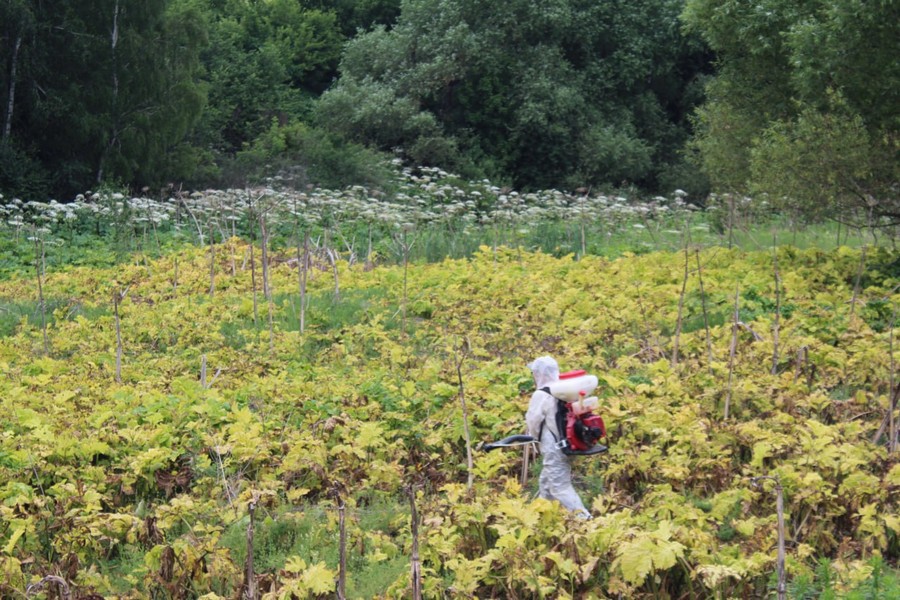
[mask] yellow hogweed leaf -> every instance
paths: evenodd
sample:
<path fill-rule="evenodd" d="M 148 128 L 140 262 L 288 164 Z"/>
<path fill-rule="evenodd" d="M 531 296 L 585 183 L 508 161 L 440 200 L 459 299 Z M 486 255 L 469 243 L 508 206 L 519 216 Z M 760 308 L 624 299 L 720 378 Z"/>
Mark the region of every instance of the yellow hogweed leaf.
<path fill-rule="evenodd" d="M 893 514 L 884 516 L 884 521 L 887 527 L 894 532 L 900 534 L 900 516 Z"/>
<path fill-rule="evenodd" d="M 746 537 L 751 537 L 754 533 L 756 528 L 753 519 L 741 520 L 733 520 L 733 525 L 734 529 L 742 535 Z"/>
<path fill-rule="evenodd" d="M 561 574 L 568 576 L 575 572 L 577 569 L 577 565 L 570 559 L 563 557 L 558 551 L 551 551 L 544 556 L 553 562 L 559 570 Z"/>
<path fill-rule="evenodd" d="M 585 584 L 589 580 L 593 573 L 601 557 L 590 557 L 587 562 L 581 565 L 579 569 L 579 572 L 581 583 Z"/>
<path fill-rule="evenodd" d="M 366 422 L 361 425 L 356 437 L 356 443 L 363 448 L 376 448 L 382 446 L 386 443 L 384 431 L 378 422 Z"/>
<path fill-rule="evenodd" d="M 887 485 L 896 486 L 900 486 L 900 463 L 898 463 L 893 466 L 885 477 L 884 481 Z"/>
<path fill-rule="evenodd" d="M 18 541 L 27 530 L 27 521 L 23 520 L 16 520 L 17 521 L 12 527 L 12 533 L 9 540 L 4 548 L 4 552 L 9 555 L 12 554 L 15 547 Z"/>
<path fill-rule="evenodd" d="M 737 580 L 741 580 L 741 573 L 736 569 L 723 565 L 703 565 L 698 570 L 704 584 L 707 588 L 714 589 L 718 588 L 719 584 L 727 579 L 732 578 Z"/>
<path fill-rule="evenodd" d="M 290 556 L 286 561 L 284 568 L 284 570 L 290 573 L 298 573 L 302 572 L 306 570 L 307 566 L 305 562 L 301 557 L 297 556 Z"/>
<path fill-rule="evenodd" d="M 640 585 L 653 568 L 652 556 L 656 546 L 652 539 L 644 537 L 636 541 L 625 544 L 619 549 L 617 561 L 625 581 L 634 585 Z"/>

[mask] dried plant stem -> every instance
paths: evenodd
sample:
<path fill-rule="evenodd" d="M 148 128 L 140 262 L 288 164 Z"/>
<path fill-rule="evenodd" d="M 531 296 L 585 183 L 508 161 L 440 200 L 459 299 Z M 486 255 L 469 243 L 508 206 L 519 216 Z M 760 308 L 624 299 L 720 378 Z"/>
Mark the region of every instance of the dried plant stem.
<path fill-rule="evenodd" d="M 415 500 L 415 490 L 413 486 L 409 486 L 408 490 L 411 512 L 411 535 L 412 539 L 411 548 L 411 578 L 412 596 L 413 600 L 422 600 L 421 568 L 418 543 L 418 518 Z"/>
<path fill-rule="evenodd" d="M 310 259 L 309 246 L 309 235 L 306 231 L 304 235 L 302 264 L 299 275 L 300 301 L 300 331 L 302 334 L 305 330 L 305 322 L 307 299 L 307 282 Z M 298 260 L 299 258 L 299 244 L 298 246 Z"/>
<path fill-rule="evenodd" d="M 261 252 L 263 283 L 263 290 L 267 305 L 267 322 L 268 326 L 270 351 L 274 351 L 274 315 L 273 296 L 269 279 L 268 258 L 268 234 L 266 225 L 265 214 L 261 213 L 259 222 L 261 235 Z"/>
<path fill-rule="evenodd" d="M 339 525 L 339 568 L 336 589 L 337 600 L 346 600 L 346 573 L 347 569 L 346 552 L 346 544 L 347 538 L 346 534 L 345 511 L 345 505 L 339 495 L 335 495 L 338 503 Z"/>
<path fill-rule="evenodd" d="M 173 287 L 173 298 L 177 294 L 178 282 L 178 258 L 176 255 L 174 258 L 174 262 Z"/>
<path fill-rule="evenodd" d="M 734 234 L 733 234 L 735 223 L 735 211 L 736 213 L 735 205 L 734 194 L 728 194 L 728 200 L 729 204 L 728 209 L 728 248 L 731 249 L 734 244 Z"/>
<path fill-rule="evenodd" d="M 773 230 L 773 270 L 775 286 L 776 304 L 773 331 L 773 352 L 771 374 L 776 376 L 779 357 L 780 311 L 781 313 L 781 293 L 780 276 L 778 268 L 778 260 L 777 253 L 778 249 L 777 240 L 777 235 Z"/>
<path fill-rule="evenodd" d="M 531 444 L 526 444 L 523 449 L 523 457 L 522 468 L 520 478 L 520 484 L 524 487 L 527 483 L 528 478 L 530 463 Z"/>
<path fill-rule="evenodd" d="M 337 264 L 338 252 L 334 250 L 327 246 L 326 245 L 325 251 L 332 269 L 334 282 L 334 302 L 337 303 L 340 301 L 340 297 L 339 276 Z"/>
<path fill-rule="evenodd" d="M 890 326 L 889 341 L 890 363 L 889 390 L 889 401 L 888 405 L 889 411 L 889 452 L 892 453 L 896 452 L 898 443 L 898 437 L 897 424 L 895 418 L 897 398 L 895 391 L 896 367 L 894 349 L 894 329 L 897 312 L 896 306 L 894 306 Z"/>
<path fill-rule="evenodd" d="M 212 300 L 214 295 L 215 285 L 215 247 L 214 232 L 212 226 L 212 220 L 208 221 L 209 231 L 209 238 L 210 266 L 209 264 L 210 280 L 209 295 Z"/>
<path fill-rule="evenodd" d="M 49 354 L 49 341 L 47 331 L 46 308 L 43 292 L 44 254 L 44 244 L 36 232 L 35 237 L 35 263 L 41 321 L 42 334 L 43 338 L 43 352 L 45 355 Z"/>
<path fill-rule="evenodd" d="M 121 373 L 123 357 L 123 346 L 121 332 L 121 323 L 119 313 L 119 305 L 121 300 L 124 296 L 124 292 L 120 292 L 116 290 L 113 297 L 114 303 L 114 311 L 116 334 L 116 351 L 115 374 L 115 381 L 121 385 L 122 381 Z"/>
<path fill-rule="evenodd" d="M 58 593 L 61 600 L 71 600 L 72 594 L 67 582 L 62 577 L 51 575 L 43 577 L 38 583 L 29 584 L 26 588 L 25 598 L 29 598 L 38 593 L 48 584 L 54 584 L 61 589 Z"/>
<path fill-rule="evenodd" d="M 697 266 L 698 280 L 701 299 L 701 304 L 704 322 L 708 360 L 708 370 L 711 375 L 712 373 L 713 354 L 710 328 L 706 300 L 705 291 L 702 276 L 702 268 L 700 260 L 700 251 L 696 248 L 695 253 Z"/>
<path fill-rule="evenodd" d="M 777 590 L 778 600 L 785 600 L 786 596 L 785 567 L 785 557 L 786 559 L 785 542 L 784 505 L 783 490 L 779 480 L 776 479 L 776 488 L 777 534 L 778 538 L 777 561 L 777 575 L 778 579 Z"/>
<path fill-rule="evenodd" d="M 859 296 L 861 278 L 865 267 L 867 250 L 867 246 L 862 246 L 860 261 L 857 271 L 851 300 L 850 317 L 852 319 L 855 313 L 856 304 Z"/>
<path fill-rule="evenodd" d="M 261 247 L 261 255 L 262 285 L 264 298 L 268 300 L 271 296 L 268 267 L 268 243 L 265 213 L 261 212 L 259 216 L 259 224 Z"/>
<path fill-rule="evenodd" d="M 724 411 L 724 420 L 729 418 L 732 395 L 735 357 L 739 325 L 739 286 L 736 286 L 732 330 L 732 335 L 729 353 L 729 366 L 726 397 Z"/>
<path fill-rule="evenodd" d="M 247 552 L 244 571 L 245 576 L 242 596 L 244 600 L 258 600 L 258 595 L 257 584 L 254 572 L 254 520 L 256 505 L 259 497 L 254 496 L 248 506 L 249 518 L 249 522 L 247 530 Z"/>
<path fill-rule="evenodd" d="M 237 273 L 235 253 L 234 244 L 234 237 L 232 236 L 227 243 L 229 249 L 230 255 L 230 260 L 231 272 L 232 278 L 236 277 Z"/>
<path fill-rule="evenodd" d="M 462 365 L 468 353 L 469 347 L 468 340 L 463 340 L 457 352 L 456 368 L 458 380 L 459 397 L 462 411 L 464 435 L 466 444 L 467 458 L 467 469 L 468 473 L 467 482 L 467 490 L 471 490 L 473 485 L 474 475 L 474 465 L 470 433 L 468 422 L 468 414 L 464 391 L 464 386 L 462 376 Z"/>
<path fill-rule="evenodd" d="M 408 268 L 410 245 L 408 244 L 406 231 L 402 231 L 400 242 L 403 264 L 403 283 L 402 294 L 401 315 L 402 331 L 405 336 L 407 333 L 407 311 L 408 289 Z"/>
<path fill-rule="evenodd" d="M 257 295 L 256 266 L 254 254 L 255 240 L 255 228 L 253 224 L 254 220 L 253 215 L 253 204 L 251 198 L 249 207 L 250 227 L 249 259 L 251 268 L 251 280 L 253 307 L 254 330 L 258 330 L 258 302 Z"/>
<path fill-rule="evenodd" d="M 785 562 L 786 556 L 785 541 L 784 506 L 783 489 L 778 477 L 769 476 L 751 477 L 751 482 L 754 487 L 759 487 L 762 480 L 773 480 L 775 483 L 777 522 L 777 555 L 776 560 L 777 584 L 777 596 L 778 600 L 786 600 L 786 579 Z"/>
<path fill-rule="evenodd" d="M 677 319 L 675 335 L 673 345 L 673 351 L 671 363 L 674 368 L 678 363 L 678 352 L 683 319 L 683 313 L 687 284 L 689 276 L 689 248 L 687 234 L 685 231 L 684 238 L 684 271 L 682 285 L 679 298 Z"/>

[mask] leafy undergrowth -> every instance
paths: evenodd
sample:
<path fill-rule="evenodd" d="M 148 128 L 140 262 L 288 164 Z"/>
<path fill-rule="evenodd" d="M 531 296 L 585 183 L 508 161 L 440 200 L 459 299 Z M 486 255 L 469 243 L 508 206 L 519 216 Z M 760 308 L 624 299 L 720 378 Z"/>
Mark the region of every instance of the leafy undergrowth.
<path fill-rule="evenodd" d="M 410 512 L 406 489 L 415 490 L 425 598 L 761 597 L 773 593 L 776 537 L 775 495 L 770 484 L 754 487 L 751 477 L 777 476 L 784 489 L 788 579 L 796 598 L 828 593 L 874 596 L 897 588 L 900 468 L 876 434 L 886 413 L 890 380 L 896 254 L 870 250 L 858 294 L 854 294 L 860 252 L 778 249 L 782 296 L 776 297 L 771 254 L 709 249 L 692 256 L 679 336 L 677 322 L 685 256 L 665 253 L 579 260 L 485 248 L 472 259 L 409 266 L 405 300 L 403 267 L 339 268 L 339 300 L 329 267 L 312 271 L 302 334 L 296 264 L 277 254 L 271 259 L 271 303 L 249 267 L 247 246 L 235 240 L 216 249 L 213 287 L 208 253 L 194 248 L 141 264 L 62 270 L 41 283 L 49 307 L 46 355 L 34 280 L 24 276 L 0 283 L 0 303 L 11 316 L 0 330 L 0 596 L 20 596 L 43 579 L 42 593 L 62 593 L 52 575 L 65 581 L 74 597 L 235 598 L 245 588 L 251 501 L 254 512 L 254 579 L 263 598 L 332 597 L 337 582 L 339 505 L 346 506 L 347 597 L 409 597 Z M 532 382 L 525 363 L 542 354 L 554 354 L 563 368 L 585 368 L 601 377 L 602 413 L 612 434 L 609 454 L 574 463 L 578 486 L 595 519 L 575 521 L 555 504 L 533 498 L 535 470 L 523 488 L 520 452 L 475 453 L 473 487 L 467 491 L 466 449 L 459 397 L 460 372 L 475 443 L 521 431 Z M 730 377 L 734 290 L 740 294 L 740 321 Z M 121 319 L 121 382 L 116 382 L 116 311 Z M 780 311 L 777 353 L 773 333 L 776 309 Z"/>

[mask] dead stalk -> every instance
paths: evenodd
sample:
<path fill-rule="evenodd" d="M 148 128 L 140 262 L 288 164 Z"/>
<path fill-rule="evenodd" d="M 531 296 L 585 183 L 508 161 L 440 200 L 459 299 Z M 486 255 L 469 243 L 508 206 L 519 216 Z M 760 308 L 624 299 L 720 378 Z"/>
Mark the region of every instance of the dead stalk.
<path fill-rule="evenodd" d="M 708 358 L 708 369 L 710 374 L 712 374 L 712 370 L 713 356 L 711 336 L 705 293 L 702 276 L 702 268 L 700 260 L 700 251 L 696 248 L 695 253 L 697 266 L 698 280 L 701 299 L 701 305 L 703 314 Z"/>
<path fill-rule="evenodd" d="M 523 487 L 527 484 L 530 462 L 530 444 L 526 444 L 523 449 L 523 459 L 521 472 L 520 479 L 520 483 Z"/>
<path fill-rule="evenodd" d="M 462 376 L 462 365 L 469 351 L 469 341 L 466 339 L 461 343 L 457 353 L 456 367 L 458 378 L 459 397 L 461 405 L 463 420 L 463 426 L 465 438 L 467 455 L 467 469 L 468 473 L 467 482 L 467 490 L 471 490 L 473 485 L 474 475 L 474 465 L 470 433 L 468 423 L 468 414 L 464 391 L 464 386 Z"/>
<path fill-rule="evenodd" d="M 255 511 L 258 500 L 258 495 L 254 494 L 253 498 L 248 505 L 249 518 L 249 522 L 247 530 L 247 557 L 245 563 L 245 575 L 243 600 L 258 600 L 258 595 L 257 584 L 254 572 L 254 549 L 253 545 L 254 531 L 254 519 Z"/>
<path fill-rule="evenodd" d="M 209 246 L 210 256 L 210 280 L 209 295 L 212 300 L 214 295 L 215 285 L 215 251 L 214 232 L 212 226 L 212 220 L 208 221 L 209 231 L 209 236 L 210 242 Z"/>
<path fill-rule="evenodd" d="M 338 504 L 339 524 L 339 568 L 336 589 L 337 600 L 346 600 L 346 595 L 345 591 L 346 585 L 346 535 L 345 512 L 345 505 L 338 493 L 335 493 L 336 500 Z"/>
<path fill-rule="evenodd" d="M 306 310 L 309 303 L 309 300 L 307 296 L 307 289 L 309 274 L 310 260 L 309 235 L 307 232 L 304 237 L 304 256 L 301 293 L 301 332 L 305 331 L 305 320 Z"/>
<path fill-rule="evenodd" d="M 269 335 L 269 341 L 270 351 L 274 352 L 274 314 L 273 297 L 269 278 L 268 259 L 268 237 L 265 217 L 265 213 L 260 213 L 261 250 L 262 269 L 263 279 L 263 290 L 267 305 L 267 319 Z"/>
<path fill-rule="evenodd" d="M 894 350 L 894 328 L 897 312 L 896 306 L 894 306 L 890 324 L 889 343 L 890 352 L 889 403 L 889 453 L 897 452 L 898 438 L 897 426 L 895 418 L 897 395 L 894 391 L 895 389 L 896 370 Z"/>
<path fill-rule="evenodd" d="M 777 580 L 777 596 L 778 600 L 786 600 L 785 561 L 786 556 L 785 543 L 784 506 L 783 489 L 778 477 L 769 476 L 751 477 L 752 486 L 759 487 L 761 480 L 769 479 L 775 482 L 777 521 L 777 557 L 776 562 Z"/>
<path fill-rule="evenodd" d="M 251 269 L 251 281 L 253 305 L 254 330 L 258 330 L 258 304 L 257 293 L 256 270 L 254 253 L 255 241 L 255 230 L 253 214 L 253 202 L 251 197 L 249 208 L 250 230 L 249 258 Z"/>
<path fill-rule="evenodd" d="M 116 350 L 115 379 L 116 383 L 122 384 L 122 379 L 121 374 L 123 358 L 123 346 L 121 332 L 121 324 L 119 312 L 119 304 L 124 297 L 127 290 L 120 292 L 116 290 L 113 295 L 114 305 L 114 313 L 116 333 Z"/>
<path fill-rule="evenodd" d="M 773 331 L 773 354 L 771 372 L 772 375 L 776 375 L 779 357 L 780 314 L 781 310 L 781 293 L 780 276 L 778 268 L 778 262 L 777 253 L 778 249 L 777 240 L 777 235 L 773 230 L 773 266 L 776 300 L 776 304 Z"/>
<path fill-rule="evenodd" d="M 47 331 L 46 308 L 43 292 L 44 254 L 44 243 L 37 233 L 35 233 L 35 262 L 39 300 L 43 341 L 43 352 L 45 355 L 49 354 L 49 344 Z"/>
<path fill-rule="evenodd" d="M 178 282 L 178 259 L 176 255 L 174 258 L 174 269 L 173 282 L 172 280 L 173 286 L 173 298 L 177 294 Z"/>
<path fill-rule="evenodd" d="M 854 287 L 851 301 L 850 318 L 852 319 L 855 313 L 856 304 L 858 299 L 860 288 L 860 284 L 863 271 L 864 271 L 867 251 L 867 246 L 862 246 L 860 261 L 855 279 Z"/>
<path fill-rule="evenodd" d="M 730 407 L 732 396 L 734 366 L 739 326 L 739 286 L 736 286 L 732 331 L 732 335 L 729 354 L 729 367 L 726 397 L 724 412 L 724 419 L 728 420 L 730 412 Z"/>
<path fill-rule="evenodd" d="M 68 584 L 62 577 L 51 575 L 49 575 L 44 577 L 36 583 L 27 585 L 25 595 L 28 599 L 34 594 L 38 593 L 48 584 L 55 584 L 60 588 L 59 597 L 63 600 L 71 600 L 72 594 Z"/>
<path fill-rule="evenodd" d="M 415 490 L 412 485 L 407 489 L 409 498 L 411 510 L 411 535 L 412 539 L 411 546 L 411 578 L 412 596 L 413 600 L 422 600 L 421 568 L 418 543 L 418 518 L 415 500 Z"/>
<path fill-rule="evenodd" d="M 683 317 L 683 311 L 687 284 L 689 276 L 689 249 L 687 233 L 684 233 L 684 254 L 685 258 L 684 265 L 684 272 L 682 285 L 679 298 L 676 328 L 673 346 L 673 351 L 671 363 L 674 368 L 678 363 L 678 353 Z"/>
<path fill-rule="evenodd" d="M 337 251 L 326 246 L 325 251 L 333 271 L 334 285 L 334 303 L 339 303 L 340 299 L 339 276 L 337 264 L 338 255 Z"/>

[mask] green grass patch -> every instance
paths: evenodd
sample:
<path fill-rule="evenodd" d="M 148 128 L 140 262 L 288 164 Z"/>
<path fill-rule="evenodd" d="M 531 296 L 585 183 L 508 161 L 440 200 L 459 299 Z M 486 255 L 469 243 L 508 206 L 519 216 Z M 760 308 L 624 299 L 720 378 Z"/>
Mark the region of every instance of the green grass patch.
<path fill-rule="evenodd" d="M 39 301 L 18 301 L 0 298 L 0 338 L 15 335 L 23 323 L 32 328 L 40 329 L 42 319 Z M 87 306 L 67 298 L 50 298 L 45 301 L 44 317 L 48 328 L 52 326 L 58 319 L 71 320 L 79 316 L 92 320 L 109 313 L 108 308 Z"/>
<path fill-rule="evenodd" d="M 371 598 L 384 592 L 409 566 L 409 559 L 402 552 L 402 543 L 394 543 L 400 524 L 408 522 L 409 516 L 405 504 L 386 501 L 360 507 L 347 507 L 346 514 L 347 546 L 345 555 L 347 567 L 346 584 L 348 598 Z M 324 562 L 328 568 L 337 572 L 339 561 L 339 540 L 338 513 L 336 509 L 316 506 L 299 511 L 282 511 L 258 519 L 254 526 L 254 570 L 258 573 L 271 573 L 283 568 L 289 558 L 298 557 L 308 565 Z M 236 564 L 245 564 L 247 553 L 247 528 L 249 521 L 245 518 L 228 527 L 223 533 L 220 543 L 229 550 Z"/>

